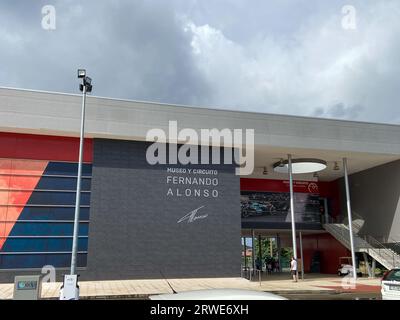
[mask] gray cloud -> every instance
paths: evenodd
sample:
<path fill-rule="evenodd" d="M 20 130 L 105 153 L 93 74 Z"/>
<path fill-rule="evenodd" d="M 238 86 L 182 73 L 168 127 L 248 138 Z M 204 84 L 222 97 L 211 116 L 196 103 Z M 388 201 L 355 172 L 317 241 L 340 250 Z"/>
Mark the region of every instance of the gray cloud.
<path fill-rule="evenodd" d="M 50 90 L 76 92 L 77 82 L 75 76 L 77 67 L 85 67 L 94 79 L 96 95 L 189 104 L 206 103 L 210 93 L 207 83 L 193 61 L 190 35 L 185 33 L 173 10 L 166 2 L 146 1 L 120 1 L 108 2 L 90 1 L 81 2 L 73 1 L 55 1 L 57 29 L 53 31 L 46 31 L 41 28 L 41 4 L 31 4 L 23 9 L 19 6 L 2 10 L 1 19 L 3 27 L 0 59 L 8 62 L 0 75 L 0 83 L 4 85 Z"/>
<path fill-rule="evenodd" d="M 332 118 L 351 119 L 355 119 L 359 118 L 362 113 L 363 111 L 364 113 L 364 109 L 361 105 L 346 106 L 342 103 L 337 103 L 336 105 L 330 106 L 326 108 L 316 108 L 313 115 L 319 117 Z"/>
<path fill-rule="evenodd" d="M 357 30 L 344 30 L 341 26 L 341 8 L 348 2 L 340 0 L 327 1 L 309 0 L 252 1 L 238 0 L 204 1 L 191 0 L 79 1 L 73 0 L 29 1 L 3 1 L 0 5 L 0 85 L 67 92 L 77 92 L 76 68 L 85 66 L 94 80 L 94 95 L 244 110 L 400 123 L 398 107 L 400 80 L 400 65 L 397 60 L 400 53 L 400 3 L 395 0 L 356 0 L 352 2 L 357 11 Z M 57 30 L 47 32 L 41 28 L 41 6 L 53 4 L 57 11 Z"/>

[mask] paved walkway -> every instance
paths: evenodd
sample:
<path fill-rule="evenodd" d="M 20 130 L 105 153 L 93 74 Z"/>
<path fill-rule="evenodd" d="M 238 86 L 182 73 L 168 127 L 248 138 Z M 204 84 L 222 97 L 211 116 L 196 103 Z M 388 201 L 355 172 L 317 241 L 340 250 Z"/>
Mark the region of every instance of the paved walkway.
<path fill-rule="evenodd" d="M 175 291 L 179 292 L 191 290 L 218 288 L 233 288 L 266 291 L 278 293 L 320 293 L 324 292 L 328 293 L 341 292 L 379 292 L 380 284 L 380 278 L 374 279 L 360 278 L 355 288 L 346 287 L 342 287 L 342 279 L 336 276 L 318 275 L 306 275 L 305 279 L 295 283 L 289 279 L 287 274 L 269 276 L 268 279 L 261 282 L 255 281 L 251 281 L 241 278 L 207 278 L 185 279 L 168 279 L 168 281 Z M 80 296 L 83 298 L 121 298 L 125 297 L 134 298 L 145 298 L 152 294 L 173 293 L 166 280 L 158 279 L 151 280 L 146 279 L 142 280 L 95 281 L 80 281 Z M 61 283 L 44 283 L 42 287 L 42 298 L 53 299 L 58 297 Z M 13 291 L 13 284 L 0 284 L 0 299 L 12 299 Z"/>

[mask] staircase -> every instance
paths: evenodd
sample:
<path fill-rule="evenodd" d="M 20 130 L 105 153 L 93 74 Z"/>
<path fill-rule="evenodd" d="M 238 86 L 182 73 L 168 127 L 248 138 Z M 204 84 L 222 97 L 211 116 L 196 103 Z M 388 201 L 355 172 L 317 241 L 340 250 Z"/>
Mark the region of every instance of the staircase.
<path fill-rule="evenodd" d="M 392 269 L 400 266 L 400 255 L 393 250 L 385 246 L 374 238 L 370 236 L 362 237 L 358 235 L 355 231 L 359 231 L 361 228 L 359 224 L 361 219 L 355 219 L 352 224 L 353 232 L 353 238 L 354 242 L 355 252 L 364 252 L 368 254 L 386 268 L 388 269 Z M 323 225 L 324 229 L 326 230 L 334 237 L 343 245 L 350 250 L 350 233 L 349 228 L 346 224 L 342 223 L 328 223 Z"/>

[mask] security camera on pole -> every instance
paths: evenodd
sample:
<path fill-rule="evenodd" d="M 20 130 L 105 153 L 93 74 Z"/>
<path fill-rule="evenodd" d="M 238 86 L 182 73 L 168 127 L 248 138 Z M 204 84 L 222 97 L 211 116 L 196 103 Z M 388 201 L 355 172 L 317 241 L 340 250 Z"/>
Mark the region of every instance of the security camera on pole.
<path fill-rule="evenodd" d="M 80 206 L 81 184 L 83 154 L 84 150 L 83 146 L 84 140 L 85 107 L 86 98 L 86 94 L 92 92 L 91 78 L 86 75 L 86 69 L 78 69 L 78 78 L 83 80 L 79 87 L 81 92 L 83 93 L 82 98 L 81 121 L 80 134 L 79 155 L 77 180 L 76 199 L 74 220 L 73 239 L 71 261 L 71 269 L 69 275 L 64 275 L 64 282 L 61 288 L 60 296 L 60 300 L 79 300 L 79 295 L 78 276 L 76 273 L 77 262 L 78 244 L 79 222 Z"/>

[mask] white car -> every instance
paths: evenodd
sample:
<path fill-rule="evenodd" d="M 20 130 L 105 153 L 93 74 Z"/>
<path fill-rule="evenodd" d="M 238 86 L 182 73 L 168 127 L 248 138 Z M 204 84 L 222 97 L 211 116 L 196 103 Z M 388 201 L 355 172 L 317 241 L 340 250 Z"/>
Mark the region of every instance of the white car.
<path fill-rule="evenodd" d="M 248 290 L 236 289 L 206 289 L 204 290 L 200 290 L 188 291 L 179 293 L 169 294 L 154 295 L 150 296 L 150 300 L 289 300 L 278 295 L 266 292 Z"/>
<path fill-rule="evenodd" d="M 400 300 L 400 269 L 393 269 L 391 270 L 386 272 L 383 277 L 381 283 L 381 289 L 382 299 L 385 300 Z"/>
<path fill-rule="evenodd" d="M 338 272 L 337 272 L 339 276 L 343 276 L 350 275 L 353 273 L 353 266 L 349 264 L 341 264 L 338 269 Z M 362 275 L 362 273 L 359 268 L 356 268 L 357 276 L 361 277 Z"/>

